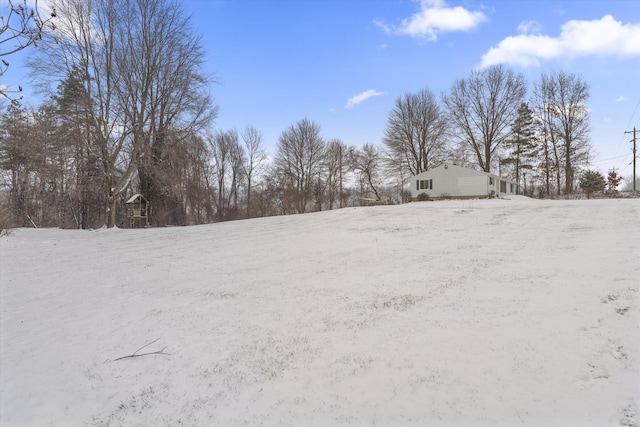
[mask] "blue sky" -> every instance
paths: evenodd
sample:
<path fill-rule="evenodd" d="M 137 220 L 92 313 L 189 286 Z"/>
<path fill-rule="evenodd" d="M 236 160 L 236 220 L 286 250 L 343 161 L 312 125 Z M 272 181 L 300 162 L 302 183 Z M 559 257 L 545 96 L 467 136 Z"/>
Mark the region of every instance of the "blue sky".
<path fill-rule="evenodd" d="M 582 75 L 591 85 L 592 142 L 597 155 L 592 165 L 605 171 L 615 166 L 624 174 L 631 174 L 631 136 L 622 133 L 640 124 L 640 1 L 512 1 L 310 0 L 237 0 L 221 1 L 187 0 L 185 6 L 206 47 L 208 68 L 220 83 L 212 89 L 221 112 L 215 126 L 219 129 L 241 128 L 250 123 L 263 132 L 267 148 L 273 153 L 280 133 L 298 120 L 306 117 L 320 124 L 325 138 L 338 138 L 349 144 L 359 146 L 365 143 L 381 144 L 387 118 L 397 96 L 427 88 L 438 94 L 448 90 L 456 78 L 466 77 L 476 67 L 493 63 L 503 63 L 526 75 L 531 85 L 541 74 L 555 68 Z"/>
<path fill-rule="evenodd" d="M 473 0 L 184 0 L 185 11 L 192 15 L 194 31 L 200 35 L 207 55 L 206 71 L 214 75 L 218 83 L 211 90 L 220 109 L 215 130 L 241 129 L 250 123 L 262 131 L 267 151 L 274 153 L 280 133 L 304 117 L 319 123 L 326 139 L 337 138 L 350 145 L 360 146 L 365 143 L 380 145 L 389 112 L 398 96 L 426 88 L 439 95 L 449 89 L 455 79 L 467 77 L 474 68 L 497 63 L 508 65 L 528 78 L 531 91 L 541 72 L 560 69 L 581 75 L 591 86 L 591 138 L 596 154 L 592 165 L 604 171 L 615 166 L 624 176 L 632 173 L 631 135 L 623 133 L 640 126 L 640 1 Z M 1 83 L 10 84 L 23 74 L 17 57 Z"/>

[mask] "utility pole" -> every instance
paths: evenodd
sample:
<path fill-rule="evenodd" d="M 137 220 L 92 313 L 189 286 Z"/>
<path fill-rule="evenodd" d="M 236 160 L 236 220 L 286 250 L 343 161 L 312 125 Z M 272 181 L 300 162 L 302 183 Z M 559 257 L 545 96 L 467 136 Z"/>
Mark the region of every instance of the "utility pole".
<path fill-rule="evenodd" d="M 633 133 L 633 141 L 632 139 L 633 145 L 633 191 L 636 192 L 636 139 L 636 133 L 637 131 L 635 127 L 634 127 L 633 131 L 626 131 L 624 132 L 625 134 L 630 133 L 628 134 Z"/>
<path fill-rule="evenodd" d="M 343 194 L 343 169 L 342 148 L 342 144 L 340 144 L 339 147 L 339 208 L 343 208 L 342 192 Z"/>

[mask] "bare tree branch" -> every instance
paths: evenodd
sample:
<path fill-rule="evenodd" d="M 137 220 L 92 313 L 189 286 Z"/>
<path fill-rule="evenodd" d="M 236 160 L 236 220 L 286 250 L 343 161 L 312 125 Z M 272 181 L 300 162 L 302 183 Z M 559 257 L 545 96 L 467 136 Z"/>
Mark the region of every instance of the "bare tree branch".
<path fill-rule="evenodd" d="M 326 144 L 320 132 L 320 126 L 314 122 L 305 118 L 292 125 L 280 135 L 275 160 L 275 165 L 285 184 L 286 191 L 291 197 L 290 203 L 297 214 L 306 212 L 311 193 L 312 185 L 317 179 L 321 169 L 326 149 Z"/>
<path fill-rule="evenodd" d="M 163 355 L 171 355 L 168 353 L 164 353 L 164 350 L 168 347 L 164 347 L 160 350 L 152 352 L 142 353 L 137 353 L 141 350 L 158 341 L 159 341 L 160 338 L 146 344 L 138 349 L 133 353 L 130 355 L 125 356 L 114 359 L 112 360 L 115 361 L 131 358 L 139 357 L 156 354 Z"/>
<path fill-rule="evenodd" d="M 33 8 L 28 6 L 26 0 L 19 2 L 12 0 L 8 0 L 8 14 L 5 16 L 0 16 L 0 59 L 0 76 L 4 75 L 11 63 L 5 58 L 35 44 L 42 39 L 42 34 L 45 29 L 55 30 L 55 25 L 51 22 L 56 16 L 55 8 L 50 12 L 50 16 L 46 18 L 42 17 L 38 9 L 38 0 L 35 0 L 35 5 Z M 15 101 L 10 94 L 22 92 L 22 87 L 18 85 L 18 88 L 13 90 L 6 88 L 0 87 L 0 96 L 6 97 L 13 102 Z"/>
<path fill-rule="evenodd" d="M 467 79 L 458 79 L 452 86 L 449 94 L 443 96 L 443 101 L 449 112 L 454 128 L 454 132 L 462 143 L 469 146 L 475 154 L 478 166 L 485 172 L 490 172 L 494 160 L 493 155 L 501 144 L 509 137 L 509 127 L 517 115 L 517 110 L 526 94 L 526 82 L 523 74 L 516 74 L 510 69 L 498 65 L 477 71 L 473 71 Z"/>
<path fill-rule="evenodd" d="M 399 160 L 403 169 L 414 175 L 425 171 L 437 165 L 442 156 L 445 145 L 444 137 L 448 127 L 445 115 L 438 103 L 434 94 L 429 89 L 424 89 L 415 94 L 407 93 L 396 99 L 394 108 L 389 115 L 383 141 L 391 154 L 391 158 Z"/>

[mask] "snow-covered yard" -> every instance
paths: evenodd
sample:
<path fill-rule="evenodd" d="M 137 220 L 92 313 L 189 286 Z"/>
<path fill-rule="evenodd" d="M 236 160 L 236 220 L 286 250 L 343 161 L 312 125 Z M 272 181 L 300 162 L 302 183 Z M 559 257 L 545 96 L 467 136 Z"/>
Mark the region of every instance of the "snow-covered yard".
<path fill-rule="evenodd" d="M 0 239 L 0 426 L 170 426 L 251 425 L 606 426 L 640 426 L 640 199 L 544 201 L 515 197 L 510 200 L 443 201 L 361 208 L 179 228 L 81 231 L 19 229 Z M 136 354 L 159 351 L 168 353 L 116 360 L 154 342 Z"/>

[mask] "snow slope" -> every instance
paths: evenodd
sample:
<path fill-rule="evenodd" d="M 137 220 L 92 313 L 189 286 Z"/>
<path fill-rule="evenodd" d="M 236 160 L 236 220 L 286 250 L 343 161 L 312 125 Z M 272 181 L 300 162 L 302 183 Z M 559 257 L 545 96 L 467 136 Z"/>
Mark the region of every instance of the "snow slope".
<path fill-rule="evenodd" d="M 443 201 L 361 208 L 179 228 L 81 231 L 19 229 L 0 239 L 0 426 L 417 425 L 442 426 L 640 426 L 640 200 L 541 201 L 515 197 L 510 200 Z M 136 354 L 163 350 L 167 353 L 117 360 L 156 340 Z"/>

